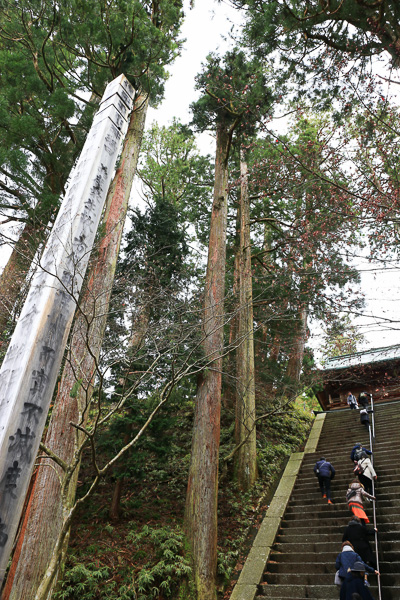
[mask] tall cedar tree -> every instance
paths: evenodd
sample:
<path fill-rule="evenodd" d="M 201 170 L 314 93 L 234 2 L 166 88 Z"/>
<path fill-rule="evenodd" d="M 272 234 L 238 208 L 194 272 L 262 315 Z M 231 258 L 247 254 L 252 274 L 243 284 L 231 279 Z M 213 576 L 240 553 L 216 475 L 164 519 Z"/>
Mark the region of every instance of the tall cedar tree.
<path fill-rule="evenodd" d="M 236 360 L 236 428 L 238 449 L 236 461 L 237 465 L 236 472 L 238 483 L 241 489 L 248 490 L 254 483 L 257 477 L 256 432 L 256 406 L 254 352 L 254 339 L 253 330 L 254 326 L 253 309 L 251 250 L 250 225 L 250 207 L 246 150 L 241 147 L 240 152 L 240 167 L 241 181 L 238 211 L 239 217 L 239 245 L 238 250 L 239 294 Z"/>
<path fill-rule="evenodd" d="M 213 54 L 209 56 L 204 70 L 197 78 L 197 87 L 204 93 L 192 107 L 194 113 L 193 122 L 199 130 L 212 129 L 216 132 L 216 151 L 214 197 L 211 216 L 208 259 L 204 295 L 203 333 L 204 337 L 203 351 L 208 365 L 199 378 L 196 398 L 191 457 L 185 512 L 185 527 L 194 564 L 194 577 L 198 600 L 212 600 L 216 599 L 217 526 L 218 459 L 219 455 L 223 343 L 225 318 L 224 311 L 226 250 L 228 175 L 228 162 L 234 132 L 245 118 L 268 96 L 263 73 L 260 65 L 246 61 L 244 53 L 232 51 L 226 54 L 223 60 Z"/>
<path fill-rule="evenodd" d="M 298 56 L 314 55 L 317 62 L 313 62 L 313 68 L 318 67 L 318 55 L 322 56 L 324 46 L 332 50 L 332 54 L 338 54 L 366 64 L 372 57 L 385 53 L 389 54 L 392 66 L 396 69 L 400 66 L 400 7 L 397 0 L 387 0 L 383 3 L 372 0 L 335 0 L 324 3 L 317 0 L 248 0 L 231 0 L 231 4 L 241 9 L 245 9 L 246 26 L 245 33 L 246 42 L 257 47 L 263 55 L 277 49 L 293 66 Z"/>

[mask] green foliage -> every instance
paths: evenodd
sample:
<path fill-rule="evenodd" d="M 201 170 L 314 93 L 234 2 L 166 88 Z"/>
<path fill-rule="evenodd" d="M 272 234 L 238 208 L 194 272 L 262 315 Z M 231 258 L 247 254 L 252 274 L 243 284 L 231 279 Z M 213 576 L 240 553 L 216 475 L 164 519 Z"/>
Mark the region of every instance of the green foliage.
<path fill-rule="evenodd" d="M 244 44 L 257 50 L 264 57 L 278 50 L 280 59 L 278 67 L 282 83 L 287 83 L 288 78 L 292 77 L 295 84 L 294 91 L 299 99 L 303 93 L 310 93 L 319 103 L 321 108 L 331 106 L 334 98 L 343 99 L 343 86 L 339 80 L 342 73 L 347 77 L 355 75 L 361 80 L 370 67 L 372 57 L 388 53 L 395 68 L 399 67 L 398 41 L 400 37 L 400 15 L 397 0 L 389 0 L 385 3 L 367 2 L 359 2 L 355 0 L 342 0 L 323 5 L 317 0 L 249 0 L 231 0 L 234 5 L 244 9 L 243 14 L 246 21 L 244 37 Z M 318 85 L 310 85 L 311 77 L 317 81 Z"/>
<path fill-rule="evenodd" d="M 107 83 L 124 72 L 136 89 L 147 91 L 155 104 L 161 99 L 167 74 L 165 68 L 176 56 L 180 49 L 179 33 L 182 17 L 182 3 L 163 0 L 156 3 L 139 1 L 113 0 L 106 2 L 102 0 L 67 0 L 58 4 L 48 0 L 37 2 L 4 0 L 0 20 L 0 152 L 2 191 L 0 210 L 21 220 L 28 220 L 35 224 L 38 231 L 42 218 L 45 226 L 57 210 L 59 195 L 64 193 L 68 175 L 82 147 L 91 123 L 94 111 Z"/>
<path fill-rule="evenodd" d="M 150 559 L 136 575 L 129 568 L 123 567 L 119 568 L 117 573 L 111 573 L 110 568 L 102 565 L 100 560 L 86 561 L 84 556 L 99 552 L 97 547 L 91 546 L 87 547 L 86 552 L 79 557 L 71 555 L 59 589 L 54 595 L 54 600 L 148 600 L 152 598 L 157 598 L 190 600 L 192 596 L 191 568 L 185 554 L 185 543 L 183 534 L 179 527 L 166 526 L 158 528 L 154 528 L 144 525 L 140 531 L 136 532 L 133 527 L 124 540 L 128 547 L 136 548 L 142 546 L 146 548 L 145 556 Z M 109 535 L 114 534 L 111 525 L 108 529 Z M 132 555 L 137 559 L 139 550 Z"/>
<path fill-rule="evenodd" d="M 267 84 L 265 64 L 255 58 L 248 60 L 245 53 L 237 49 L 229 52 L 222 58 L 212 52 L 207 58 L 207 62 L 203 67 L 203 71 L 196 77 L 196 88 L 202 92 L 202 96 L 191 106 L 193 113 L 193 123 L 197 130 L 202 131 L 215 128 L 219 122 L 228 126 L 240 121 L 241 133 L 248 135 L 253 134 L 258 119 L 272 109 L 273 93 Z"/>
<path fill-rule="evenodd" d="M 164 598 L 180 598 L 184 589 L 188 590 L 187 584 L 190 579 L 191 569 L 189 562 L 185 556 L 185 543 L 184 536 L 179 527 L 173 527 L 166 526 L 157 529 L 153 529 L 145 525 L 140 532 L 131 531 L 126 540 L 136 546 L 144 541 L 151 544 L 157 562 L 153 566 L 149 563 L 138 573 L 135 584 L 138 592 L 137 600 L 147 600 L 152 597 L 157 597 L 162 592 Z"/>
<path fill-rule="evenodd" d="M 201 156 L 197 147 L 194 134 L 189 128 L 175 119 L 170 127 L 162 127 L 154 123 L 144 137 L 138 174 L 143 184 L 143 194 L 147 203 L 152 206 L 161 199 L 170 203 L 174 208 L 181 223 L 186 222 L 186 231 L 191 227 L 195 228 L 197 235 L 203 244 L 207 245 L 213 181 L 214 183 L 213 162 L 209 156 Z M 195 237 L 190 237 L 192 243 L 197 241 Z"/>
<path fill-rule="evenodd" d="M 187 441 L 189 436 L 181 430 L 184 419 L 180 413 L 185 410 L 185 401 L 177 391 L 171 399 L 167 410 L 160 411 L 155 417 L 149 427 L 147 433 L 114 469 L 114 476 L 118 478 L 134 478 L 138 481 L 150 479 L 159 483 L 175 476 L 181 469 L 179 458 L 182 444 Z M 123 446 L 127 432 L 133 437 L 142 426 L 159 399 L 152 397 L 148 399 L 139 399 L 132 398 L 126 409 L 114 417 L 105 431 L 98 437 L 98 447 L 102 454 L 111 457 Z"/>
<path fill-rule="evenodd" d="M 85 563 L 85 564 L 73 561 L 73 566 L 66 570 L 60 590 L 54 593 L 54 600 L 93 600 L 99 598 L 98 591 L 102 586 L 101 584 L 109 577 L 109 569 L 105 567 L 99 567 L 99 565 L 93 562 Z M 117 598 L 117 596 L 104 596 L 104 598 Z M 134 596 L 128 596 L 125 598 L 134 598 Z"/>
<path fill-rule="evenodd" d="M 262 426 L 257 445 L 258 447 L 258 464 L 261 477 L 272 477 L 278 473 L 281 467 L 282 460 L 298 449 L 306 437 L 312 424 L 313 417 L 308 410 L 304 410 L 301 405 L 296 404 L 292 407 L 282 409 L 285 414 L 277 416 L 271 415 Z"/>

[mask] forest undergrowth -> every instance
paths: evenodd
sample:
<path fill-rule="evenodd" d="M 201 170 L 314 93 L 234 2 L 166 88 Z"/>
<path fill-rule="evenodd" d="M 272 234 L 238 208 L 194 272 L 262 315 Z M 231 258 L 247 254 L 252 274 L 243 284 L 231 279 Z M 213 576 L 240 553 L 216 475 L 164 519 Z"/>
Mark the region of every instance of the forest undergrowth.
<path fill-rule="evenodd" d="M 155 419 L 148 435 L 112 475 L 103 480 L 88 503 L 81 507 L 73 524 L 64 576 L 54 596 L 54 600 L 146 600 L 189 599 L 194 597 L 191 579 L 190 558 L 183 534 L 183 522 L 188 469 L 189 465 L 192 418 L 190 407 L 185 412 L 171 406 Z M 218 512 L 218 592 L 220 600 L 228 598 L 245 560 L 248 551 L 267 509 L 274 488 L 287 458 L 292 452 L 301 448 L 312 424 L 313 416 L 308 405 L 300 401 L 280 415 L 271 417 L 258 426 L 257 435 L 259 477 L 252 489 L 245 494 L 239 490 L 234 480 L 233 462 L 223 462 L 233 448 L 233 422 L 227 410 L 224 415 L 221 436 L 219 497 Z M 104 433 L 99 447 L 105 461 L 112 450 L 119 424 L 115 423 Z M 122 478 L 123 486 L 118 520 L 111 520 L 109 513 L 116 482 Z M 90 464 L 84 462 L 80 474 L 78 494 L 83 495 L 93 475 Z"/>

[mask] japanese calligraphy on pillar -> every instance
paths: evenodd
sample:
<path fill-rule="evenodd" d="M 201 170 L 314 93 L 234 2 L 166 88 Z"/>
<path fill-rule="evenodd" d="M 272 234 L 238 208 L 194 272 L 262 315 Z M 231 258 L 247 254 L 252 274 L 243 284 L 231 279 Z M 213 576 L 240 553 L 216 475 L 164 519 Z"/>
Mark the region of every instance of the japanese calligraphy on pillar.
<path fill-rule="evenodd" d="M 69 184 L 58 215 L 40 262 L 33 277 L 29 292 L 0 371 L 0 580 L 3 579 L 19 520 L 28 486 L 73 317 L 104 204 L 122 142 L 127 130 L 128 118 L 133 106 L 134 90 L 122 74 L 107 86 L 79 159 L 71 174 Z"/>

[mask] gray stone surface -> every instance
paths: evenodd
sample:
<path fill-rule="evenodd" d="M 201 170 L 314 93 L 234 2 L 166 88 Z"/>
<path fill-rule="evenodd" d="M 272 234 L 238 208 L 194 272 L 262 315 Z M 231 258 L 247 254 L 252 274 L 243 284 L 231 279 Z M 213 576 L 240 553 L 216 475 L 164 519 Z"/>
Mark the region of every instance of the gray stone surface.
<path fill-rule="evenodd" d="M 326 413 L 319 413 L 316 417 L 313 424 L 310 434 L 305 447 L 305 453 L 314 453 L 316 450 L 324 423 L 326 415 Z"/>
<path fill-rule="evenodd" d="M 236 585 L 231 595 L 230 600 L 254 600 L 257 593 L 257 586 L 245 584 L 243 585 L 236 584 Z"/>
<path fill-rule="evenodd" d="M 237 584 L 243 585 L 244 584 L 257 585 L 261 582 L 263 574 L 270 552 L 270 547 L 257 547 L 253 546 L 251 549 L 246 561 L 246 568 L 242 570 Z"/>
<path fill-rule="evenodd" d="M 314 446 L 307 446 L 315 451 L 305 453 L 300 471 L 276 537 L 271 548 L 262 583 L 258 587 L 257 600 L 269 598 L 303 600 L 308 597 L 323 600 L 338 598 L 337 591 L 332 584 L 335 558 L 340 551 L 343 531 L 350 519 L 350 515 L 345 496 L 349 481 L 351 465 L 349 458 L 351 447 L 356 439 L 364 440 L 365 431 L 361 425 L 356 411 L 331 412 L 320 416 L 310 438 Z M 379 566 L 383 600 L 398 600 L 400 596 L 400 512 L 399 473 L 393 463 L 394 452 L 400 452 L 400 403 L 394 403 L 375 407 L 376 427 L 376 438 L 374 442 L 374 465 L 378 474 L 376 511 L 379 534 Z M 316 459 L 323 455 L 330 459 L 336 468 L 336 476 L 332 483 L 333 504 L 329 505 L 326 499 L 322 498 L 313 470 Z M 377 578 L 370 576 L 372 596 L 377 599 Z M 373 508 L 371 503 L 364 503 L 367 516 L 372 522 Z M 316 445 L 316 441 L 322 420 L 324 424 Z"/>
<path fill-rule="evenodd" d="M 71 174 L 67 190 L 53 228 L 35 273 L 24 305 L 0 371 L 0 580 L 3 579 L 23 505 L 33 466 L 43 431 L 73 317 L 106 197 L 127 125 L 127 115 L 133 104 L 133 89 L 122 74 L 108 86 L 78 161 Z M 122 95 L 128 108 L 123 114 L 118 110 Z M 107 98 L 107 107 L 102 105 Z"/>
<path fill-rule="evenodd" d="M 269 514 L 269 510 L 266 515 L 262 522 L 259 530 L 253 544 L 253 547 L 269 547 L 273 544 L 275 537 L 280 525 L 281 519 L 279 516 L 274 517 Z"/>
<path fill-rule="evenodd" d="M 304 453 L 298 452 L 291 455 L 274 496 L 264 518 L 236 585 L 231 596 L 231 600 L 254 600 L 257 592 L 257 586 L 261 581 L 265 567 L 267 562 L 275 539 L 281 523 L 281 519 L 284 513 L 300 468 L 304 457 Z"/>

